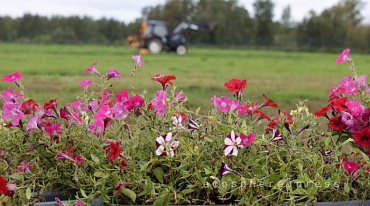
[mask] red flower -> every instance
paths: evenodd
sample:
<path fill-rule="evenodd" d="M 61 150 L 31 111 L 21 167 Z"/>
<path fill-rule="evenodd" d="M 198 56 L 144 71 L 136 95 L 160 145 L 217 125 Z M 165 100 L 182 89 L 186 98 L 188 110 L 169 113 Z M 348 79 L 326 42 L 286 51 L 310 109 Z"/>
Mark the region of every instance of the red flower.
<path fill-rule="evenodd" d="M 36 106 L 38 106 L 36 102 L 32 99 L 30 99 L 22 103 L 21 108 L 20 110 L 25 114 L 30 114 L 36 111 L 37 111 Z"/>
<path fill-rule="evenodd" d="M 73 157 L 74 155 L 74 151 L 77 149 L 73 147 L 68 147 L 70 148 L 66 148 L 63 152 L 70 157 Z"/>
<path fill-rule="evenodd" d="M 7 185 L 7 181 L 1 176 L 0 177 L 0 194 L 8 195 Z"/>
<path fill-rule="evenodd" d="M 279 113 L 279 117 L 280 119 L 285 116 L 289 124 L 293 124 L 293 119 L 292 115 L 289 114 L 280 110 L 278 110 Z"/>
<path fill-rule="evenodd" d="M 275 107 L 279 107 L 278 106 L 274 101 L 270 99 L 264 94 L 263 95 L 264 99 L 265 97 L 265 101 L 258 107 L 261 108 L 267 106 Z"/>
<path fill-rule="evenodd" d="M 339 112 L 344 111 L 349 112 L 349 110 L 347 106 L 344 104 L 346 103 L 348 98 L 346 97 L 341 98 L 337 99 L 332 102 L 332 105 L 335 110 L 335 111 Z"/>
<path fill-rule="evenodd" d="M 370 127 L 367 127 L 358 132 L 353 133 L 353 138 L 356 144 L 362 146 L 366 147 L 370 147 Z"/>
<path fill-rule="evenodd" d="M 231 81 L 225 83 L 224 86 L 227 87 L 229 91 L 234 92 L 239 92 L 243 90 L 245 88 L 246 88 L 247 81 L 246 79 L 242 80 L 237 79 L 234 79 L 230 80 Z"/>
<path fill-rule="evenodd" d="M 151 79 L 151 80 L 156 81 L 157 81 L 162 84 L 162 85 L 164 91 L 167 87 L 168 82 L 169 84 L 173 85 L 174 84 L 170 81 L 172 80 L 176 80 L 176 77 L 173 75 L 166 76 L 162 74 L 157 74 L 156 76 Z"/>
<path fill-rule="evenodd" d="M 331 129 L 338 131 L 344 131 L 342 130 L 346 129 L 347 126 L 342 123 L 341 120 L 341 116 L 336 116 L 330 119 L 328 124 Z"/>
<path fill-rule="evenodd" d="M 119 144 L 120 144 L 119 142 L 113 143 L 115 142 L 111 142 L 110 145 L 110 151 L 108 155 L 107 156 L 110 161 L 110 162 L 114 162 L 120 155 L 120 153 L 122 150 L 122 149 Z"/>
<path fill-rule="evenodd" d="M 58 99 L 51 99 L 50 101 L 45 103 L 44 105 L 44 109 L 49 110 L 49 109 L 56 110 L 58 103 L 57 104 Z"/>
<path fill-rule="evenodd" d="M 256 115 L 257 114 L 261 114 L 260 115 L 255 122 L 256 122 L 262 119 L 267 119 L 268 121 L 272 121 L 271 120 L 266 114 L 259 110 L 255 110 Z"/>
<path fill-rule="evenodd" d="M 122 160 L 120 164 L 120 168 L 123 169 L 125 169 L 127 166 L 126 162 L 123 160 Z"/>
<path fill-rule="evenodd" d="M 327 113 L 330 109 L 332 107 L 329 105 L 325 107 L 324 107 L 320 110 L 315 112 L 314 114 L 316 117 L 320 117 L 322 116 L 328 118 Z"/>

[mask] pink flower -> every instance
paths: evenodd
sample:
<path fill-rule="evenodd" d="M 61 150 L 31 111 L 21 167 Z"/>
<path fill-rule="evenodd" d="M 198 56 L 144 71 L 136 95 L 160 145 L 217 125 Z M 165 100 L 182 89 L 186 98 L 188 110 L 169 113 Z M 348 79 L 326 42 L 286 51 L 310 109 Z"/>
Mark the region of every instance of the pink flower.
<path fill-rule="evenodd" d="M 52 140 L 56 140 L 59 141 L 61 137 L 61 136 L 63 133 L 61 127 L 59 123 L 56 123 L 51 125 L 45 126 L 45 130 L 48 135 L 49 135 Z"/>
<path fill-rule="evenodd" d="M 251 104 L 247 104 L 240 108 L 239 107 L 238 113 L 241 114 L 245 115 L 249 115 L 253 114 L 258 107 L 258 103 L 253 104 L 255 105 Z"/>
<path fill-rule="evenodd" d="M 29 132 L 30 133 L 32 133 L 34 129 L 39 129 L 40 124 L 39 121 L 41 116 L 39 113 L 29 118 L 26 128 Z"/>
<path fill-rule="evenodd" d="M 85 100 L 86 98 L 85 97 L 81 99 L 71 103 L 67 104 L 68 106 L 72 107 L 79 112 L 80 110 L 81 112 L 81 105 Z"/>
<path fill-rule="evenodd" d="M 141 66 L 143 66 L 145 62 L 144 61 L 141 55 L 137 55 L 139 56 L 132 56 L 132 59 L 136 61 L 136 67 Z"/>
<path fill-rule="evenodd" d="M 66 204 L 61 201 L 58 197 L 55 197 L 55 201 L 58 205 L 62 206 L 66 206 Z"/>
<path fill-rule="evenodd" d="M 33 164 L 25 160 L 21 162 L 19 166 L 18 166 L 16 170 L 18 171 L 16 172 L 20 172 L 26 174 L 27 174 L 31 173 L 32 167 L 33 169 Z"/>
<path fill-rule="evenodd" d="M 89 111 L 94 112 L 99 108 L 99 104 L 98 100 L 94 100 L 94 99 L 90 101 L 88 105 L 88 106 L 82 108 L 81 110 L 84 111 Z"/>
<path fill-rule="evenodd" d="M 341 87 L 345 89 L 345 92 L 349 95 L 357 95 L 358 93 L 358 83 L 357 83 L 354 81 L 352 76 L 350 75 L 345 77 L 341 80 L 340 85 Z"/>
<path fill-rule="evenodd" d="M 81 156 L 79 155 L 77 155 L 73 158 L 76 163 L 76 164 L 78 167 L 82 166 L 83 162 L 83 160 Z"/>
<path fill-rule="evenodd" d="M 230 100 L 229 104 L 230 106 L 229 112 L 230 111 L 232 111 L 237 110 L 243 107 L 244 105 L 238 101 L 236 100 Z"/>
<path fill-rule="evenodd" d="M 22 99 L 21 101 L 18 97 L 21 97 L 25 95 L 16 92 L 9 87 L 8 89 L 2 92 L 1 91 L 1 96 L 2 96 L 6 104 L 7 103 L 22 103 Z"/>
<path fill-rule="evenodd" d="M 6 119 L 11 118 L 11 123 L 13 126 L 17 126 L 19 125 L 19 121 L 24 118 L 24 113 L 20 110 L 21 108 L 21 104 L 19 104 L 7 103 L 3 105 L 3 109 L 2 118 L 4 120 L 8 120 Z"/>
<path fill-rule="evenodd" d="M 57 158 L 62 160 L 63 161 L 67 159 L 71 159 L 71 157 L 64 153 L 60 151 L 58 151 L 56 157 Z"/>
<path fill-rule="evenodd" d="M 27 152 L 25 153 L 32 152 L 34 149 L 34 145 L 32 145 L 24 151 Z"/>
<path fill-rule="evenodd" d="M 231 131 L 231 135 L 228 135 L 225 139 L 224 141 L 225 145 L 223 150 L 224 150 L 225 157 L 226 156 L 230 154 L 236 156 L 237 156 L 238 152 L 238 148 L 240 145 L 242 140 L 241 139 L 239 136 L 236 136 L 234 131 Z"/>
<path fill-rule="evenodd" d="M 91 132 L 95 132 L 93 133 L 99 135 L 102 134 L 103 134 L 105 128 L 104 125 L 104 121 L 100 119 L 96 119 L 93 124 L 89 125 L 89 129 Z"/>
<path fill-rule="evenodd" d="M 116 78 L 115 77 L 119 80 L 121 80 L 121 75 L 118 70 L 114 69 L 116 68 L 111 67 L 108 71 L 108 75 L 107 78 L 108 80 L 112 78 Z"/>
<path fill-rule="evenodd" d="M 368 76 L 369 75 L 360 75 L 357 79 L 357 81 L 361 89 L 365 90 L 366 88 L 366 80 Z"/>
<path fill-rule="evenodd" d="M 185 99 L 185 95 L 181 92 L 180 91 L 178 92 L 174 95 L 174 100 L 171 100 L 170 103 L 173 104 L 174 102 L 178 102 L 177 103 L 179 106 Z"/>
<path fill-rule="evenodd" d="M 22 74 L 19 72 L 17 71 L 13 73 L 8 75 L 4 75 L 3 79 L 1 81 L 13 82 L 17 82 L 19 78 L 20 79 L 22 78 Z"/>
<path fill-rule="evenodd" d="M 358 101 L 347 101 L 346 103 L 345 101 L 345 106 L 347 106 L 350 111 L 351 115 L 353 116 L 357 116 L 361 114 L 362 114 L 365 109 L 365 107 Z"/>
<path fill-rule="evenodd" d="M 248 146 L 252 143 L 255 138 L 255 134 L 253 133 L 249 134 L 251 135 L 245 136 L 244 134 L 240 134 L 241 141 L 240 145 L 243 145 Z"/>
<path fill-rule="evenodd" d="M 97 71 L 95 67 L 98 63 L 99 62 L 93 62 L 95 63 L 91 63 L 93 64 L 88 68 L 83 71 L 83 73 L 94 73 L 98 75 L 99 76 L 101 76 L 101 74 Z"/>
<path fill-rule="evenodd" d="M 77 82 L 80 86 L 84 88 L 84 92 L 87 93 L 88 86 L 92 83 L 92 79 L 91 78 L 87 80 L 88 79 L 84 78 L 82 80 Z"/>
<path fill-rule="evenodd" d="M 128 110 L 136 109 L 142 107 L 144 105 L 144 101 L 145 101 L 140 95 L 136 95 L 132 97 L 130 97 L 128 101 L 124 102 L 124 104 Z"/>
<path fill-rule="evenodd" d="M 100 119 L 103 120 L 107 118 L 111 118 L 112 120 L 112 112 L 111 108 L 107 105 L 102 105 L 97 113 L 94 114 L 94 116 L 96 119 Z"/>
<path fill-rule="evenodd" d="M 163 116 L 165 111 L 166 111 L 167 107 L 166 101 L 167 97 L 167 93 L 165 91 L 161 90 L 160 89 L 157 93 L 156 97 L 153 99 L 152 104 L 152 105 L 156 111 L 158 117 L 159 116 Z"/>
<path fill-rule="evenodd" d="M 120 92 L 121 93 L 115 95 L 115 98 L 117 102 L 124 102 L 128 100 L 130 98 L 127 90 L 124 90 Z"/>
<path fill-rule="evenodd" d="M 343 50 L 343 51 L 336 60 L 336 62 L 334 63 L 338 64 L 344 61 L 350 61 L 351 59 L 349 55 L 350 51 L 350 49 L 346 48 L 348 49 Z"/>
<path fill-rule="evenodd" d="M 231 107 L 231 99 L 227 98 L 229 97 L 223 96 L 220 98 L 216 98 L 215 101 L 217 107 L 219 111 L 224 112 L 224 113 L 228 112 Z"/>
<path fill-rule="evenodd" d="M 160 136 L 156 138 L 156 142 L 157 146 L 156 155 L 161 156 L 170 155 L 172 158 L 174 155 L 176 150 L 178 149 L 179 145 L 179 141 L 176 139 L 172 139 L 172 137 L 173 137 L 171 132 L 168 133 L 168 134 L 164 136 Z"/>
<path fill-rule="evenodd" d="M 113 107 L 111 111 L 112 111 L 114 119 L 120 119 L 124 117 L 127 111 L 127 109 L 122 102 L 117 102 L 114 107 Z"/>

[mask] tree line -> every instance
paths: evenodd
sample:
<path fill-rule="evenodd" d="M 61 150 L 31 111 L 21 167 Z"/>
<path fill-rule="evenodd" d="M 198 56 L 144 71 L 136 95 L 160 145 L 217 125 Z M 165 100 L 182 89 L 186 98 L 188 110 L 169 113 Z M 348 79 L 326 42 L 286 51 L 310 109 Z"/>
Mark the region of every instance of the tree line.
<path fill-rule="evenodd" d="M 348 47 L 355 48 L 359 51 L 370 52 L 370 25 L 364 24 L 360 12 L 364 4 L 361 0 L 343 0 L 319 13 L 312 11 L 300 22 L 293 22 L 291 16 L 291 7 L 287 5 L 279 18 L 274 18 L 274 2 L 270 0 L 255 0 L 253 4 L 253 11 L 249 11 L 239 4 L 238 0 L 167 0 L 165 4 L 143 8 L 142 17 L 128 24 L 112 19 L 103 18 L 96 21 L 89 17 L 82 17 L 74 16 L 68 17 L 54 16 L 49 18 L 36 15 L 26 14 L 21 18 L 0 17 L 0 42 L 16 42 L 76 44 L 81 43 L 104 44 L 125 44 L 126 38 L 136 32 L 139 27 L 141 21 L 148 19 L 162 20 L 167 22 L 170 29 L 183 21 L 204 25 L 211 22 L 217 24 L 214 29 L 195 32 L 186 30 L 184 34 L 190 43 L 223 46 L 234 46 L 271 47 L 281 49 L 316 49 L 324 50 Z M 275 21 L 272 19 L 280 19 Z"/>

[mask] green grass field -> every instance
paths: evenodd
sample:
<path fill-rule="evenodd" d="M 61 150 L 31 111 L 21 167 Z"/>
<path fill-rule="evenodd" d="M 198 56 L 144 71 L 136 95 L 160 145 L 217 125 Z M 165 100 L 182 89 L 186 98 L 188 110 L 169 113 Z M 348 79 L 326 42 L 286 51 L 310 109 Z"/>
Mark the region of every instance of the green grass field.
<path fill-rule="evenodd" d="M 140 95 L 144 90 L 148 91 L 146 98 L 150 99 L 154 97 L 155 91 L 161 88 L 159 83 L 149 80 L 157 74 L 174 75 L 178 78 L 174 82 L 178 90 L 183 90 L 189 99 L 188 104 L 193 109 L 199 106 L 206 109 L 211 107 L 210 97 L 214 95 L 220 96 L 225 95 L 232 97 L 223 84 L 233 78 L 247 79 L 247 87 L 244 92 L 244 98 L 252 99 L 259 102 L 263 101 L 262 92 L 274 100 L 283 110 L 288 111 L 295 108 L 295 103 L 307 99 L 311 112 L 315 111 L 326 104 L 328 90 L 340 82 L 342 77 L 350 74 L 348 63 L 334 64 L 336 57 L 342 52 L 330 53 L 286 52 L 258 50 L 211 48 L 190 48 L 188 54 L 184 56 L 164 52 L 158 55 L 143 55 L 146 64 L 139 69 L 136 75 L 136 80 L 129 75 L 135 63 L 131 58 L 131 55 L 137 55 L 137 51 L 133 48 L 114 46 L 76 45 L 30 45 L 8 44 L 2 43 L 0 47 L 0 76 L 17 71 L 23 72 L 22 82 L 27 95 L 41 104 L 53 98 L 59 98 L 60 103 L 72 102 L 79 96 L 83 96 L 83 90 L 76 82 L 84 78 L 97 78 L 92 74 L 83 74 L 82 71 L 87 68 L 95 61 L 99 62 L 96 67 L 101 73 L 105 73 L 111 67 L 118 69 L 123 77 L 119 83 L 115 78 L 112 82 L 116 93 L 124 89 L 128 89 Z M 352 51 L 351 57 L 355 60 L 356 68 L 359 74 L 370 74 L 370 56 Z M 0 82 L 0 91 L 5 90 L 10 84 L 6 82 Z"/>

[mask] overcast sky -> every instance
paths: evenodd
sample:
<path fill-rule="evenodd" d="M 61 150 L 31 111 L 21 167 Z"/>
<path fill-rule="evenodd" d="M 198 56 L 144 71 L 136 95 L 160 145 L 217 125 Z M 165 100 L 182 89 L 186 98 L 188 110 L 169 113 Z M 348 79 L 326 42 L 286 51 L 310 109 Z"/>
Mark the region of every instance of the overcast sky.
<path fill-rule="evenodd" d="M 50 17 L 54 15 L 65 16 L 77 15 L 82 16 L 88 16 L 97 19 L 104 17 L 111 18 L 128 23 L 140 17 L 142 8 L 148 6 L 154 6 L 160 4 L 164 4 L 167 0 L 0 0 L 0 16 L 22 17 L 24 13 L 39 14 L 37 15 L 46 16 Z M 274 19 L 279 21 L 283 9 L 288 5 L 290 5 L 293 20 L 300 21 L 306 16 L 311 9 L 319 13 L 323 10 L 330 7 L 341 0 L 272 0 L 275 6 L 274 11 Z M 365 19 L 365 23 L 370 23 L 370 0 L 365 0 L 366 4 L 362 11 L 362 15 Z M 242 5 L 253 15 L 253 4 L 254 0 L 239 0 L 239 5 Z"/>

